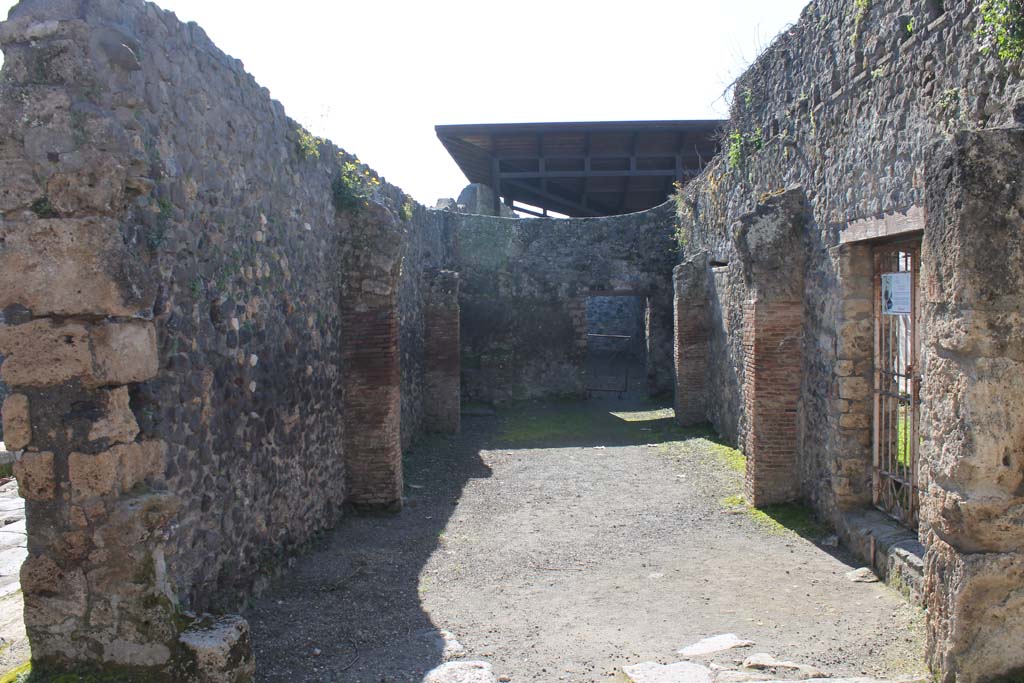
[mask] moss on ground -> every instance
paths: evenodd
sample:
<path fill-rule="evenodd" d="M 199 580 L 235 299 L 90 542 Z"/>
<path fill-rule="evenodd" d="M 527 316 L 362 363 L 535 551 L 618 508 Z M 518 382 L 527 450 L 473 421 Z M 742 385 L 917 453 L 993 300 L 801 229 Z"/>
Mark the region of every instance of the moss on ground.
<path fill-rule="evenodd" d="M 544 447 L 601 445 L 618 446 L 665 442 L 680 437 L 683 430 L 674 424 L 672 409 L 663 405 L 652 403 L 635 410 L 611 411 L 594 410 L 594 406 L 583 401 L 566 399 L 515 404 L 499 412 L 503 424 L 497 447 Z"/>
<path fill-rule="evenodd" d="M 583 401 L 565 399 L 514 404 L 500 412 L 503 427 L 496 447 L 516 448 L 572 446 L 618 446 L 644 444 L 658 444 L 660 454 L 676 457 L 696 449 L 711 453 L 723 469 L 729 472 L 737 491 L 721 500 L 724 507 L 745 513 L 768 533 L 779 534 L 791 532 L 811 540 L 819 540 L 831 532 L 830 528 L 816 519 L 809 508 L 799 503 L 789 503 L 756 508 L 748 505 L 739 490 L 746 467 L 746 459 L 742 452 L 720 441 L 708 426 L 684 428 L 675 424 L 672 408 L 655 402 L 632 409 L 617 411 L 595 410 L 593 404 Z"/>
<path fill-rule="evenodd" d="M 800 503 L 784 503 L 757 508 L 750 506 L 742 495 L 734 494 L 722 499 L 722 505 L 729 509 L 742 512 L 751 518 L 768 533 L 777 534 L 794 533 L 804 538 L 814 541 L 820 540 L 831 532 L 831 528 L 815 518 L 810 508 Z"/>

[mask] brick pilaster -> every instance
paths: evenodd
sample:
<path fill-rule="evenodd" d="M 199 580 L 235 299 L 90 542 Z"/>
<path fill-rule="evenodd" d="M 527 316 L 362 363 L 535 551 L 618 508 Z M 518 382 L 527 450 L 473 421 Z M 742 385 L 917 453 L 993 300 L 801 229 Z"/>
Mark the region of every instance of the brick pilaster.
<path fill-rule="evenodd" d="M 743 391 L 747 420 L 744 447 L 747 458 L 745 491 L 748 502 L 756 507 L 793 500 L 800 494 L 800 482 L 797 467 L 797 407 L 801 386 L 801 362 L 800 344 L 803 319 L 803 308 L 800 302 L 766 302 L 750 300 L 744 306 L 744 384 Z"/>
<path fill-rule="evenodd" d="M 702 256 L 698 259 L 676 267 L 674 271 L 674 316 L 675 418 L 680 425 L 689 426 L 706 422 L 706 383 L 710 333 L 708 318 L 707 293 L 704 284 L 706 280 L 706 259 Z"/>
<path fill-rule="evenodd" d="M 343 402 L 344 442 L 349 502 L 360 506 L 388 507 L 400 502 L 403 484 L 401 462 L 400 423 L 400 380 L 399 329 L 396 307 L 392 305 L 360 310 L 356 301 L 344 304 L 341 318 L 345 340 L 342 353 L 345 388 Z"/>
<path fill-rule="evenodd" d="M 399 346 L 398 282 L 404 253 L 403 225 L 386 207 L 373 204 L 353 214 L 338 217 L 343 233 L 354 237 L 343 245 L 341 259 L 342 299 L 341 303 L 343 399 L 343 449 L 346 467 L 347 501 L 357 506 L 392 509 L 401 508 L 403 485 L 400 429 L 401 419 L 401 360 Z"/>

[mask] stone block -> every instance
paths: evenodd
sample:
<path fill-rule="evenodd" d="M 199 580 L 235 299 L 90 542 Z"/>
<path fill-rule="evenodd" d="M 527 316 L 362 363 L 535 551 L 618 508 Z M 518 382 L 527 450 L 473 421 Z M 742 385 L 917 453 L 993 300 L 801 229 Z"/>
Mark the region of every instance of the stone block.
<path fill-rule="evenodd" d="M 873 321 L 868 319 L 848 322 L 842 324 L 837 331 L 836 348 L 836 356 L 841 359 L 852 359 L 857 360 L 870 357 L 873 351 Z"/>
<path fill-rule="evenodd" d="M 92 217 L 77 219 L 54 219 L 0 224 L 0 238 L 5 246 L 0 252 L 0 308 L 18 304 L 27 308 L 37 317 L 47 315 L 102 315 L 132 317 L 150 314 L 155 293 L 149 278 L 127 254 L 117 222 L 112 219 Z"/>
<path fill-rule="evenodd" d="M 47 183 L 47 195 L 56 211 L 63 216 L 79 214 L 95 214 L 112 215 L 122 208 L 126 178 L 126 169 L 110 157 L 105 157 L 77 172 L 57 173 L 50 177 Z"/>
<path fill-rule="evenodd" d="M 13 394 L 4 399 L 2 412 L 3 426 L 3 436 L 7 450 L 22 450 L 31 443 L 32 431 L 28 396 L 21 394 Z"/>
<path fill-rule="evenodd" d="M 155 327 L 150 323 L 106 323 L 91 325 L 80 323 L 56 323 L 43 318 L 19 325 L 0 325 L 0 353 L 6 357 L 2 367 L 2 379 L 10 386 L 50 386 L 76 380 L 88 387 L 146 381 L 157 374 L 158 364 Z"/>
<path fill-rule="evenodd" d="M 459 662 L 447 662 L 427 672 L 421 683 L 496 683 L 496 678 L 490 663 L 482 661 L 461 661 Z"/>
<path fill-rule="evenodd" d="M 238 614 L 219 617 L 205 616 L 199 618 L 179 636 L 179 641 L 185 649 L 187 661 L 186 668 L 194 677 L 189 679 L 201 683 L 246 683 L 252 680 L 255 674 L 255 663 L 248 622 Z"/>
<path fill-rule="evenodd" d="M 100 384 L 124 384 L 148 380 L 157 374 L 159 367 L 155 326 L 150 323 L 114 323 L 94 327 L 92 331 L 93 349 L 95 364 L 95 376 Z"/>
<path fill-rule="evenodd" d="M 73 379 L 92 376 L 92 356 L 89 346 L 88 329 L 85 325 L 77 323 L 58 324 L 47 320 L 34 320 L 21 325 L 0 325 L 0 354 L 5 355 L 5 361 L 0 368 L 4 382 L 12 386 L 43 386 L 60 384 Z"/>
<path fill-rule="evenodd" d="M 79 500 L 102 496 L 116 495 L 120 488 L 120 480 L 119 467 L 121 455 L 120 451 L 115 448 L 104 452 L 96 454 L 71 453 L 68 458 L 69 472 L 72 500 Z"/>
<path fill-rule="evenodd" d="M 137 484 L 162 478 L 165 472 L 167 447 L 164 441 L 147 441 L 139 443 L 115 447 L 118 452 L 120 460 L 122 490 L 127 491 Z"/>
<path fill-rule="evenodd" d="M 130 398 L 127 387 L 122 386 L 112 390 L 103 392 L 105 404 L 103 416 L 93 424 L 88 436 L 89 441 L 106 440 L 109 444 L 120 443 L 129 443 L 133 441 L 140 430 L 129 405 Z"/>
<path fill-rule="evenodd" d="M 5 180 L 0 187 L 0 213 L 28 207 L 43 195 L 43 189 L 40 182 L 35 177 L 33 164 L 20 160 L 0 160 L 0 176 Z"/>
<path fill-rule="evenodd" d="M 94 454 L 72 453 L 69 457 L 69 477 L 72 489 L 72 500 L 80 500 L 102 496 L 110 496 L 129 491 L 137 484 L 163 477 L 166 458 L 166 444 L 161 441 L 149 441 L 141 443 L 120 444 L 100 453 Z"/>
<path fill-rule="evenodd" d="M 1001 552 L 1024 548 L 1024 497 L 984 496 L 984 491 L 956 490 L 946 490 L 934 482 L 920 494 L 921 520 L 948 541 L 966 552 Z"/>
<path fill-rule="evenodd" d="M 14 465 L 14 474 L 18 482 L 20 495 L 27 500 L 40 501 L 54 500 L 56 492 L 56 484 L 54 466 L 54 455 L 50 452 L 24 452 Z"/>
<path fill-rule="evenodd" d="M 68 617 L 84 617 L 87 606 L 87 585 L 83 571 L 77 567 L 63 568 L 47 556 L 30 555 L 22 565 L 20 578 L 22 590 L 25 595 L 25 615 L 26 627 L 38 626 L 44 628 L 52 628 L 65 622 Z"/>
<path fill-rule="evenodd" d="M 872 422 L 871 416 L 866 414 L 849 413 L 840 416 L 840 427 L 844 429 L 870 429 Z"/>
<path fill-rule="evenodd" d="M 962 553 L 937 538 L 932 538 L 925 557 L 925 595 L 928 635 L 927 655 L 931 666 L 938 674 L 936 679 L 945 683 L 977 683 L 988 680 L 1011 680 L 1024 669 L 1024 619 L 1024 553 Z"/>
<path fill-rule="evenodd" d="M 868 380 L 861 377 L 841 377 L 838 381 L 838 385 L 839 395 L 841 399 L 853 401 L 859 399 L 863 399 L 871 394 L 872 388 Z"/>

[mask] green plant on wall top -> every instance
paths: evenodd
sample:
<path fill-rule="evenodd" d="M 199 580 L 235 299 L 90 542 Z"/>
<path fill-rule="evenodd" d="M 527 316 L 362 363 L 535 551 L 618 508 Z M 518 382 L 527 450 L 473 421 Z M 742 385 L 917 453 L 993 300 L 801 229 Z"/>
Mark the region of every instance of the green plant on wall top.
<path fill-rule="evenodd" d="M 412 220 L 414 216 L 414 203 L 411 197 L 406 196 L 400 208 L 399 214 L 402 221 L 408 222 Z"/>
<path fill-rule="evenodd" d="M 301 127 L 297 129 L 298 137 L 298 147 L 300 155 L 305 159 L 314 158 L 318 159 L 320 155 L 319 147 L 326 142 L 323 138 L 314 136 Z"/>
<path fill-rule="evenodd" d="M 332 194 L 335 207 L 337 211 L 342 212 L 346 211 L 355 212 L 366 207 L 373 192 L 381 184 L 379 179 L 357 161 L 347 161 L 343 163 L 337 175 L 332 183 Z"/>
<path fill-rule="evenodd" d="M 985 0 L 979 5 L 980 21 L 974 37 L 981 41 L 983 54 L 994 53 L 999 59 L 1005 62 L 1020 61 L 1024 55 L 1024 6 L 1020 0 Z"/>

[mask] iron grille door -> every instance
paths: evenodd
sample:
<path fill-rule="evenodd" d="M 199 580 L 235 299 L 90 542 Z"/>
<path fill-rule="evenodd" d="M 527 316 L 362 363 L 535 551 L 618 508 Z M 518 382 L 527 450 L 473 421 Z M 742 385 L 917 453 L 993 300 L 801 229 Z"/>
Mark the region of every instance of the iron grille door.
<path fill-rule="evenodd" d="M 910 528 L 916 528 L 918 523 L 918 460 L 919 428 L 918 410 L 920 383 L 918 367 L 917 300 L 920 242 L 910 244 L 884 245 L 874 249 L 875 313 L 873 450 L 874 454 L 873 483 L 874 504 Z"/>

